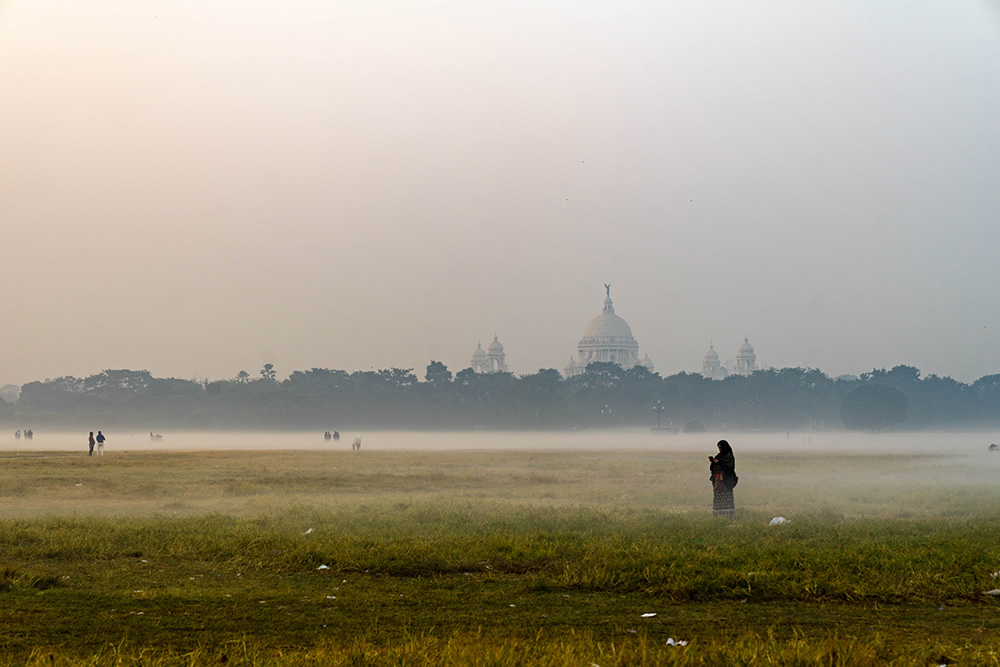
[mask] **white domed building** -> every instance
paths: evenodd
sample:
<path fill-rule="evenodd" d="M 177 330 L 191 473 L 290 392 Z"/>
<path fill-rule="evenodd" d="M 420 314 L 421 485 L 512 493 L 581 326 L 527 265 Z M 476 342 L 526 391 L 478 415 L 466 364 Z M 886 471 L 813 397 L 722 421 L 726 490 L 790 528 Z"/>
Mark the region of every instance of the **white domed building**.
<path fill-rule="evenodd" d="M 482 373 L 486 372 L 486 353 L 481 346 L 481 342 L 477 343 L 477 347 L 473 354 L 470 365 L 473 370 L 478 373 Z"/>
<path fill-rule="evenodd" d="M 481 343 L 478 343 L 470 364 L 472 369 L 478 373 L 508 372 L 505 360 L 505 353 L 503 345 L 499 341 L 496 334 L 493 341 L 488 347 L 487 351 L 482 350 Z"/>
<path fill-rule="evenodd" d="M 739 349 L 736 360 L 736 374 L 741 375 L 749 375 L 757 370 L 757 363 L 754 348 L 750 345 L 746 336 L 744 342 Z"/>
<path fill-rule="evenodd" d="M 731 371 L 729 366 L 722 364 L 718 354 L 711 343 L 702 363 L 702 375 L 707 378 L 715 380 L 723 380 L 731 374 L 749 376 L 758 369 L 757 358 L 753 347 L 746 336 L 738 351 L 735 363 L 727 362 L 735 369 Z"/>
<path fill-rule="evenodd" d="M 570 377 L 584 373 L 588 364 L 599 362 L 615 363 L 626 369 L 641 365 L 652 371 L 653 365 L 647 354 L 641 360 L 638 355 L 639 347 L 626 321 L 615 313 L 610 295 L 610 285 L 605 284 L 607 294 L 602 312 L 589 323 L 578 345 L 578 360 L 571 357 L 564 369 L 564 376 Z"/>
<path fill-rule="evenodd" d="M 707 378 L 721 380 L 728 376 L 728 369 L 722 365 L 718 354 L 714 349 L 714 345 L 710 342 L 710 347 L 703 360 L 703 366 L 702 375 Z"/>

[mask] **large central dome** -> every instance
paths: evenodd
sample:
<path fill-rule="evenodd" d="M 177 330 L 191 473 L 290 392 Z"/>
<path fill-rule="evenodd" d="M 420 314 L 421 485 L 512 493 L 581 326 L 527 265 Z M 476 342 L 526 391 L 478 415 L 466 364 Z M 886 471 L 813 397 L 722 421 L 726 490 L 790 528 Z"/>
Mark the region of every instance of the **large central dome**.
<path fill-rule="evenodd" d="M 564 371 L 568 378 L 585 372 L 587 366 L 592 363 L 614 363 L 626 369 L 639 365 L 644 366 L 651 371 L 652 363 L 647 356 L 640 360 L 638 354 L 638 343 L 633 337 L 630 327 L 622 317 L 616 316 L 610 294 L 610 285 L 605 285 L 607 293 L 602 312 L 589 323 L 578 345 L 578 361 L 571 357 Z"/>
<path fill-rule="evenodd" d="M 586 328 L 580 344 L 591 343 L 608 343 L 608 342 L 637 344 L 632 335 L 631 329 L 624 319 L 618 316 L 614 312 L 612 301 L 609 296 L 605 299 L 603 312 L 593 319 Z"/>

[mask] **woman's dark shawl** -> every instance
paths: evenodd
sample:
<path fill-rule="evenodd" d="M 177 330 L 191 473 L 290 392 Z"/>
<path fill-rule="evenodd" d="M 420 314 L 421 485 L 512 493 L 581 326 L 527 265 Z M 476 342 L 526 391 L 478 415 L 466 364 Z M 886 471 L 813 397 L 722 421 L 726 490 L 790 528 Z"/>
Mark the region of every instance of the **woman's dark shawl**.
<path fill-rule="evenodd" d="M 730 450 L 729 452 L 720 452 L 716 457 L 717 464 L 723 474 L 723 483 L 727 489 L 732 490 L 738 482 L 738 478 L 735 472 L 735 456 Z"/>

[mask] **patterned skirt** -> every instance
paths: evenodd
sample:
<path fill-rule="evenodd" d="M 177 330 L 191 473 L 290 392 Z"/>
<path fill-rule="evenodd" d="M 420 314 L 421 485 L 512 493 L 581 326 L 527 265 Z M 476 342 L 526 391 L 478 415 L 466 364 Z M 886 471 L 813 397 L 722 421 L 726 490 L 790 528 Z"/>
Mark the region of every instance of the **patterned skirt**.
<path fill-rule="evenodd" d="M 724 488 L 714 490 L 713 503 L 713 514 L 716 516 L 724 516 L 733 517 L 735 507 L 733 493 L 731 489 Z"/>

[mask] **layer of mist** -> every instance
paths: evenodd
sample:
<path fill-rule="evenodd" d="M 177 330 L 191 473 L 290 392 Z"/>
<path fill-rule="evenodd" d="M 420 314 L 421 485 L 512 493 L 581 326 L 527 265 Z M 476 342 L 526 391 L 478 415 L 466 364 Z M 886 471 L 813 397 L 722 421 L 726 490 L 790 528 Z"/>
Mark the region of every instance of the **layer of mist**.
<path fill-rule="evenodd" d="M 1000 442 L 1000 434 L 993 432 L 925 432 L 877 434 L 850 432 L 810 433 L 653 433 L 647 430 L 594 430 L 573 432 L 504 432 L 500 431 L 448 432 L 402 431 L 342 432 L 340 441 L 325 441 L 322 433 L 240 432 L 168 432 L 154 440 L 149 433 L 105 431 L 107 451 L 252 450 L 350 450 L 356 434 L 362 438 L 362 453 L 370 451 L 551 450 L 613 451 L 648 450 L 671 452 L 712 452 L 716 441 L 725 437 L 738 453 L 869 454 L 875 455 L 908 454 L 972 457 L 987 456 L 989 443 Z M 17 438 L 11 432 L 0 437 L 0 452 L 87 450 L 87 432 L 43 432 L 34 434 L 33 439 Z M 986 459 L 1000 461 L 999 452 Z"/>

